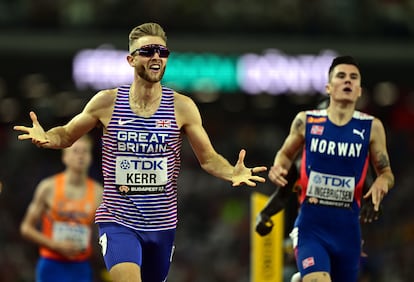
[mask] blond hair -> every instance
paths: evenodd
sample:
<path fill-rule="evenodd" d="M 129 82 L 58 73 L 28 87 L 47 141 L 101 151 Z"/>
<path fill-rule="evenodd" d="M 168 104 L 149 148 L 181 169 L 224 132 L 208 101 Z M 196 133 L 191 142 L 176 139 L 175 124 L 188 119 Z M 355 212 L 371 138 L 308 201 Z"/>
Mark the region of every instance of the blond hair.
<path fill-rule="evenodd" d="M 151 23 L 145 23 L 135 27 L 132 29 L 129 35 L 129 47 L 131 47 L 135 41 L 142 37 L 147 36 L 157 36 L 161 38 L 166 42 L 167 42 L 167 38 L 165 32 L 161 26 L 159 24 L 150 22 Z"/>

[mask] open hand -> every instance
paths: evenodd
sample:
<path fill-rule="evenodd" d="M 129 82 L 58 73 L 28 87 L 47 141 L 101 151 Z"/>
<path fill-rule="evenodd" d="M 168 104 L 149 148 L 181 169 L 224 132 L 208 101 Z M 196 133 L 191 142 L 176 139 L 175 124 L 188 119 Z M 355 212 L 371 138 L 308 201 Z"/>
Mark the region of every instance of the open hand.
<path fill-rule="evenodd" d="M 32 121 L 32 127 L 20 126 L 14 126 L 13 129 L 15 130 L 24 132 L 26 134 L 20 134 L 18 137 L 19 140 L 24 140 L 31 139 L 32 143 L 39 147 L 41 147 L 49 143 L 49 142 L 46 137 L 46 134 L 44 130 L 38 121 L 37 116 L 32 110 L 30 113 L 30 117 Z"/>
<path fill-rule="evenodd" d="M 243 184 L 245 184 L 252 187 L 256 186 L 256 182 L 260 182 L 263 183 L 265 182 L 265 178 L 260 176 L 254 175 L 254 174 L 262 172 L 267 170 L 267 167 L 263 166 L 261 166 L 250 168 L 245 167 L 244 163 L 244 159 L 246 154 L 246 150 L 242 149 L 239 154 L 239 158 L 235 166 L 235 167 L 232 179 L 232 186 L 239 186 Z"/>

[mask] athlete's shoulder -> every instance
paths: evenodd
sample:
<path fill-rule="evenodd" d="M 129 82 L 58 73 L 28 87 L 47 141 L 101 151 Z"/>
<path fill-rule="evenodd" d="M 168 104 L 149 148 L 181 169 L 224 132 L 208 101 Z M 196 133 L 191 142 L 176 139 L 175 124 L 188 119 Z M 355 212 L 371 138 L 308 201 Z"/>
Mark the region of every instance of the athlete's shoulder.
<path fill-rule="evenodd" d="M 297 113 L 291 124 L 290 132 L 291 134 L 295 134 L 299 133 L 300 135 L 304 135 L 305 130 L 306 118 L 306 111 L 301 111 Z"/>
<path fill-rule="evenodd" d="M 98 102 L 103 103 L 101 102 L 109 101 L 113 101 L 115 98 L 117 94 L 118 90 L 118 88 L 114 88 L 110 89 L 106 89 L 98 91 L 92 98 L 91 101 Z"/>
<path fill-rule="evenodd" d="M 57 174 L 50 175 L 42 179 L 39 183 L 39 185 L 55 185 L 58 177 L 61 177 L 63 173 L 55 173 Z"/>
<path fill-rule="evenodd" d="M 372 124 L 372 132 L 371 137 L 378 135 L 382 136 L 385 135 L 385 130 L 384 126 L 382 122 L 379 118 L 373 117 Z"/>
<path fill-rule="evenodd" d="M 57 186 L 57 180 L 56 182 L 57 177 L 61 174 L 55 174 L 50 176 L 49 176 L 42 179 L 36 187 L 36 189 L 35 193 L 41 198 L 47 198 L 54 194 L 54 192 Z"/>
<path fill-rule="evenodd" d="M 95 96 L 97 96 L 103 98 L 112 98 L 117 95 L 118 91 L 121 91 L 126 89 L 127 88 L 120 86 L 122 87 L 108 89 L 104 89 L 97 92 Z"/>
<path fill-rule="evenodd" d="M 176 114 L 176 119 L 179 129 L 184 125 L 191 124 L 201 124 L 201 116 L 198 108 L 192 98 L 186 95 L 176 92 L 174 94 L 174 106 Z"/>
<path fill-rule="evenodd" d="M 325 109 L 312 109 L 310 110 L 304 111 L 306 115 L 319 116 L 327 116 L 327 110 Z"/>
<path fill-rule="evenodd" d="M 192 98 L 184 94 L 174 91 L 174 101 L 176 106 L 183 107 L 191 107 L 195 106 L 195 103 Z"/>
<path fill-rule="evenodd" d="M 112 106 L 115 102 L 116 97 L 117 93 L 117 88 L 113 88 L 115 89 L 109 89 L 101 90 L 95 94 L 89 102 L 88 105 L 88 109 L 99 111 L 100 110 L 105 109 Z"/>
<path fill-rule="evenodd" d="M 306 121 L 307 113 L 307 111 L 301 111 L 297 113 L 295 117 L 293 122 L 298 121 L 296 120 L 300 120 L 304 122 Z"/>
<path fill-rule="evenodd" d="M 371 120 L 375 119 L 375 117 L 366 113 L 359 111 L 355 110 L 353 114 L 353 118 L 361 120 Z"/>

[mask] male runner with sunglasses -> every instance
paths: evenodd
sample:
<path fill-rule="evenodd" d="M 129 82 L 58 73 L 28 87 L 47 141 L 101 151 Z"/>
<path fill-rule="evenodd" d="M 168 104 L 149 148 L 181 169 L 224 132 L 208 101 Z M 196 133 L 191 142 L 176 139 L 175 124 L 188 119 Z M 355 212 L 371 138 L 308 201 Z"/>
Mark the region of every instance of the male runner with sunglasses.
<path fill-rule="evenodd" d="M 100 242 L 105 262 L 113 281 L 143 282 L 161 282 L 166 280 L 173 252 L 173 245 L 177 220 L 177 179 L 180 168 L 180 156 L 182 135 L 186 135 L 202 168 L 209 173 L 224 180 L 231 182 L 233 186 L 247 185 L 256 187 L 256 182 L 264 182 L 265 178 L 253 174 L 267 170 L 263 165 L 249 169 L 244 164 L 245 150 L 240 151 L 238 161 L 234 167 L 226 159 L 215 151 L 203 126 L 199 111 L 193 100 L 160 84 L 165 70 L 169 52 L 166 46 L 166 36 L 162 27 L 155 23 L 146 23 L 132 29 L 129 36 L 129 54 L 126 59 L 134 71 L 134 80 L 131 85 L 100 91 L 88 102 L 83 111 L 63 126 L 55 127 L 45 132 L 39 123 L 36 114 L 31 111 L 32 127 L 17 126 L 13 129 L 25 132 L 18 136 L 20 140 L 31 139 L 35 145 L 45 148 L 62 148 L 70 146 L 77 139 L 98 125 L 103 128 L 102 144 L 104 185 L 103 201 L 97 211 L 95 220 L 98 224 L 100 232 Z"/>

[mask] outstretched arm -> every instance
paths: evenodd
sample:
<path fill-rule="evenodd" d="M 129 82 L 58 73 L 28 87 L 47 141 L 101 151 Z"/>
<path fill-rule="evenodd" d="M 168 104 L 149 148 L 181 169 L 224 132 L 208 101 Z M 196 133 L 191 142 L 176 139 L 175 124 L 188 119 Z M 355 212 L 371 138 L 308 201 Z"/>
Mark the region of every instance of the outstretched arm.
<path fill-rule="evenodd" d="M 265 182 L 265 178 L 255 175 L 256 174 L 267 170 L 266 166 L 259 166 L 251 168 L 247 168 L 244 163 L 246 152 L 243 148 L 240 152 L 237 163 L 233 166 L 221 155 L 217 153 L 213 147 L 209 138 L 202 124 L 201 116 L 197 107 L 193 101 L 188 97 L 180 94 L 175 94 L 175 106 L 178 125 L 181 127 L 182 131 L 186 134 L 194 152 L 202 168 L 209 173 L 219 178 L 232 182 L 232 186 L 239 186 L 245 184 L 249 186 L 256 186 L 256 182 Z"/>
<path fill-rule="evenodd" d="M 98 93 L 88 102 L 83 111 L 70 120 L 66 125 L 54 127 L 46 132 L 39 122 L 37 116 L 34 112 L 30 112 L 30 117 L 32 121 L 32 127 L 23 126 L 17 125 L 13 129 L 24 133 L 18 136 L 19 140 L 30 140 L 39 147 L 57 149 L 69 147 L 80 137 L 85 134 L 100 123 L 105 124 L 106 119 L 109 117 L 112 110 L 115 90 L 105 90 Z"/>
<path fill-rule="evenodd" d="M 386 137 L 384 128 L 382 123 L 379 119 L 375 118 L 373 121 L 370 140 L 370 151 L 371 161 L 375 170 L 377 176 L 370 188 L 368 192 L 364 195 L 364 199 L 372 197 L 372 202 L 374 206 L 374 210 L 378 211 L 381 202 L 383 198 L 394 185 L 394 176 L 391 169 L 388 153 L 386 147 Z"/>

